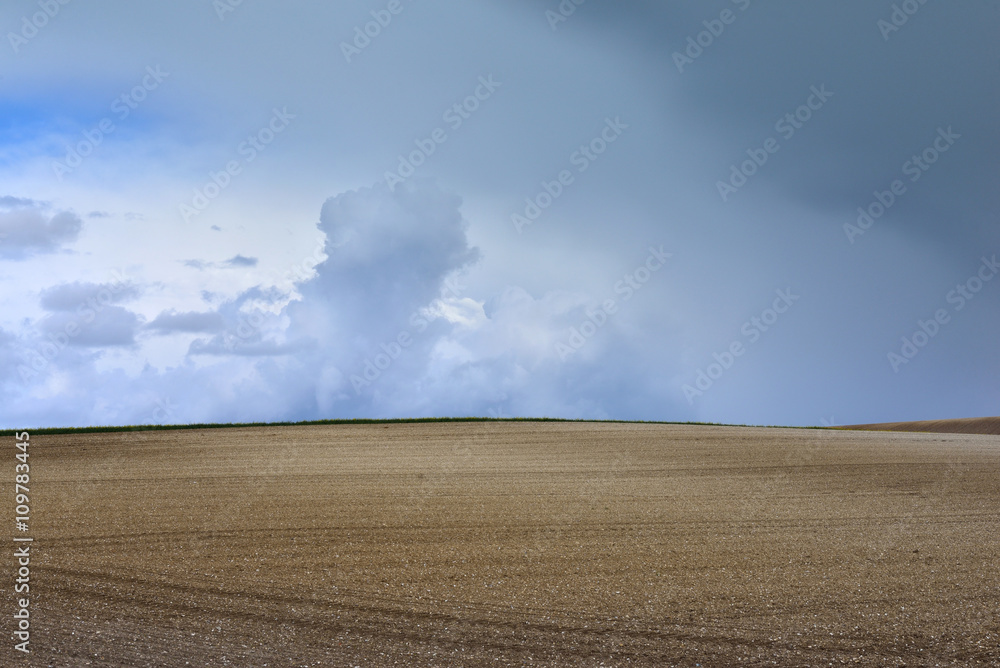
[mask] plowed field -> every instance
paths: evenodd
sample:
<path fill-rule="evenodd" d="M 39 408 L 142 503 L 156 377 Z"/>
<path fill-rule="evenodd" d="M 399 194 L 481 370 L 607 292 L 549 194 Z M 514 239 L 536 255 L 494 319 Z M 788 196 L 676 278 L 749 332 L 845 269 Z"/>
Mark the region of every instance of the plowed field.
<path fill-rule="evenodd" d="M 1000 666 L 1000 439 L 991 436 L 593 423 L 487 422 L 215 429 L 70 435 L 32 435 L 31 655 L 24 657 L 7 644 L 2 665 L 49 666 Z M 5 576 L 4 616 L 12 633 L 13 577 Z M 8 548 L 6 573 L 16 571 Z"/>

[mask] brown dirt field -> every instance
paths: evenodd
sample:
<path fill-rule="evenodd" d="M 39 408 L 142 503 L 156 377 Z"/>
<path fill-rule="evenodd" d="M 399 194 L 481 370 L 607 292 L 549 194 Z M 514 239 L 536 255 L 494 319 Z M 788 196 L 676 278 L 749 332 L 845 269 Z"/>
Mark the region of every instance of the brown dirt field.
<path fill-rule="evenodd" d="M 1000 417 L 988 417 L 984 418 L 975 418 L 921 421 L 909 422 L 882 423 L 848 426 L 843 429 L 862 430 L 942 433 L 1000 435 Z"/>
<path fill-rule="evenodd" d="M 289 427 L 32 436 L 32 649 L 29 658 L 3 647 L 4 666 L 1000 666 L 1000 439 L 981 436 L 625 424 L 521 422 Z M 3 606 L 11 630 L 12 585 L 8 576 Z"/>

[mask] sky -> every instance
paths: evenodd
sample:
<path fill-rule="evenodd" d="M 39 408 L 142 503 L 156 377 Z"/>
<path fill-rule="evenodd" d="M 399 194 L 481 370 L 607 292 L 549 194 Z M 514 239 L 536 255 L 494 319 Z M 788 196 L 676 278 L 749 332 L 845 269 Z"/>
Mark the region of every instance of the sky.
<path fill-rule="evenodd" d="M 1000 415 L 1000 264 L 1000 125 L 1000 1 L 845 0 L 840 2 L 535 0 L 355 0 L 347 2 L 7 0 L 0 13 L 0 428 L 446 416 L 702 421 L 748 424 L 825 425 Z"/>

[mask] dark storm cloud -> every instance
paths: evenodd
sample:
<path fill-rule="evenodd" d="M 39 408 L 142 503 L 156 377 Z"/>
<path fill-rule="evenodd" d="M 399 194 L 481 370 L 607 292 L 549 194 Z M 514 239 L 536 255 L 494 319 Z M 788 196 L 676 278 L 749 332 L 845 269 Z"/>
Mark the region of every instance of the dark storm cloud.
<path fill-rule="evenodd" d="M 760 149 L 767 138 L 777 138 L 782 146 L 746 187 L 772 183 L 783 197 L 854 222 L 859 206 L 866 207 L 896 179 L 908 187 L 881 224 L 949 248 L 953 256 L 1000 242 L 995 212 L 1000 204 L 1000 190 L 994 184 L 1000 172 L 1000 131 L 994 121 L 997 98 L 996 75 L 1000 60 L 996 31 L 999 13 L 987 3 L 908 3 L 920 9 L 900 18 L 897 2 L 784 3 L 735 0 L 710 3 L 642 3 L 630 8 L 611 2 L 587 2 L 559 30 L 573 30 L 572 21 L 623 40 L 638 40 L 648 62 L 660 62 L 659 77 L 650 86 L 676 89 L 681 95 L 679 124 L 708 130 L 715 141 L 718 177 L 725 181 L 731 166 L 747 159 L 746 151 Z M 809 119 L 780 122 L 805 104 L 813 86 L 826 86 L 834 97 Z M 941 130 L 959 137 L 946 154 L 931 150 Z M 719 21 L 725 10 L 731 23 Z M 540 9 L 552 3 L 530 3 Z"/>

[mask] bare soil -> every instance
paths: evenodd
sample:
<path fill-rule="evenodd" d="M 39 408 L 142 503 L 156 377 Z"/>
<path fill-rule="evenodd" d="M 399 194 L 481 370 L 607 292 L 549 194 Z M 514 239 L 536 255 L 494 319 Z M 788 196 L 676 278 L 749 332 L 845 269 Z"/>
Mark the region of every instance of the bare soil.
<path fill-rule="evenodd" d="M 496 423 L 490 422 L 222 429 L 32 436 L 32 655 L 23 658 L 9 646 L 0 651 L 4 666 L 1000 666 L 1000 438 L 985 436 L 594 423 Z M 14 610 L 11 578 L 5 578 L 3 610 Z"/>
<path fill-rule="evenodd" d="M 881 423 L 850 426 L 845 429 L 884 431 L 895 431 L 941 433 L 1000 435 L 1000 417 L 985 417 L 983 418 L 973 418 L 886 423 Z"/>

